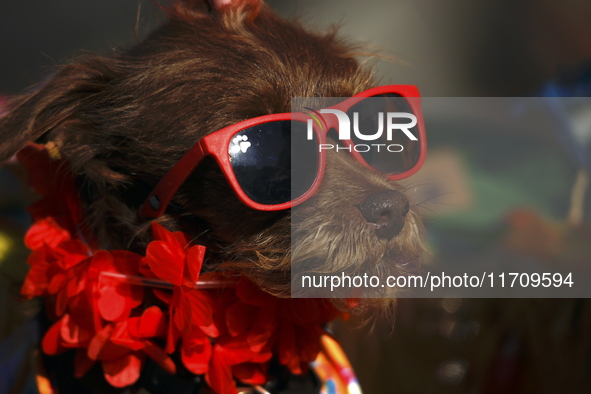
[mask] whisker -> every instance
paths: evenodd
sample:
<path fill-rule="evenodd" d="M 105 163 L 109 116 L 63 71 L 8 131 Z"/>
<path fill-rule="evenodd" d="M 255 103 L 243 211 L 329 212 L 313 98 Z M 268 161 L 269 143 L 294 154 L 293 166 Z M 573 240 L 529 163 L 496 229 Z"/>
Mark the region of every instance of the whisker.
<path fill-rule="evenodd" d="M 407 191 L 414 188 L 414 189 L 426 186 L 436 185 L 436 181 L 426 181 L 428 182 L 421 181 L 417 181 L 419 182 L 414 182 L 407 185 L 402 185 L 405 191 Z"/>
<path fill-rule="evenodd" d="M 449 192 L 444 192 L 446 193 L 441 193 L 430 197 L 416 204 L 414 204 L 411 208 L 424 204 L 424 203 L 433 199 L 436 198 L 450 194 L 453 194 Z"/>
<path fill-rule="evenodd" d="M 204 235 L 208 232 L 212 230 L 211 229 L 207 229 L 197 235 L 189 241 L 189 243 L 183 248 L 185 248 L 190 245 L 199 238 Z"/>
<path fill-rule="evenodd" d="M 419 207 L 419 208 L 428 210 L 429 211 L 433 213 L 438 213 L 435 210 L 424 206 L 424 205 L 420 206 Z"/>
<path fill-rule="evenodd" d="M 127 244 L 127 249 L 130 249 L 132 244 L 139 235 L 144 232 L 151 226 L 151 222 L 147 222 L 138 229 L 132 236 Z"/>
<path fill-rule="evenodd" d="M 431 203 L 422 204 L 421 207 L 424 207 L 426 205 L 440 205 L 452 207 L 458 207 L 458 205 L 456 204 L 447 203 L 439 202 L 429 202 Z"/>

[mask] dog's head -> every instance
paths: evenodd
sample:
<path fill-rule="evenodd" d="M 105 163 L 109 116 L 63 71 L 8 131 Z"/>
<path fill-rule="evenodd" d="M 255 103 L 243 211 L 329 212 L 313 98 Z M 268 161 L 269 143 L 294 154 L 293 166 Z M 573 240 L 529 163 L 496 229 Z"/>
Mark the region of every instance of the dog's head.
<path fill-rule="evenodd" d="M 85 210 L 86 225 L 95 234 L 104 248 L 133 250 L 142 253 L 151 238 L 149 220 L 140 216 L 140 208 L 150 191 L 197 140 L 226 126 L 261 115 L 291 112 L 291 97 L 347 97 L 373 87 L 371 70 L 359 66 L 352 49 L 332 34 L 314 34 L 277 16 L 265 5 L 256 0 L 216 1 L 183 0 L 166 9 L 168 21 L 135 47 L 105 56 L 87 56 L 75 63 L 62 67 L 53 77 L 31 92 L 15 98 L 8 105 L 9 113 L 0 122 L 0 162 L 6 160 L 28 141 L 53 142 L 72 166 Z M 404 263 L 417 258 L 422 252 L 422 227 L 403 187 L 353 160 L 347 152 L 328 153 L 324 180 L 316 194 L 293 210 L 265 212 L 249 208 L 237 198 L 215 162 L 206 158 L 182 185 L 165 214 L 157 219 L 170 229 L 185 231 L 194 237 L 195 242 L 208 247 L 207 266 L 211 269 L 239 271 L 270 292 L 282 295 L 289 294 L 291 264 L 311 264 L 325 272 L 391 272 Z"/>

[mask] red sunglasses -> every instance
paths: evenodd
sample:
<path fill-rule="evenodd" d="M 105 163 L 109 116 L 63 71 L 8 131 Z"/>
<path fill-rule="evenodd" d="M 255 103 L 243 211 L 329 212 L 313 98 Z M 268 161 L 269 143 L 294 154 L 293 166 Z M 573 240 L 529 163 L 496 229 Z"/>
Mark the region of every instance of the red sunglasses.
<path fill-rule="evenodd" d="M 414 85 L 389 85 L 375 88 L 362 92 L 331 107 L 317 111 L 274 114 L 248 119 L 224 128 L 202 138 L 179 160 L 154 188 L 142 206 L 141 213 L 143 217 L 157 217 L 163 214 L 173 197 L 207 154 L 213 156 L 238 198 L 246 205 L 254 209 L 268 211 L 288 209 L 305 201 L 317 191 L 324 174 L 327 150 L 347 151 L 360 163 L 386 175 L 393 180 L 405 178 L 417 172 L 423 164 L 426 153 L 426 140 L 418 90 Z M 340 120 L 337 114 L 346 114 L 348 119 L 353 119 L 353 132 L 341 134 L 339 130 Z M 411 119 L 410 123 L 395 125 L 392 129 L 392 119 L 397 116 Z M 377 134 L 365 135 L 359 132 L 360 124 L 373 131 L 378 130 Z M 328 132 L 334 129 L 341 139 L 337 141 L 327 140 Z M 384 132 L 385 113 L 389 131 Z"/>

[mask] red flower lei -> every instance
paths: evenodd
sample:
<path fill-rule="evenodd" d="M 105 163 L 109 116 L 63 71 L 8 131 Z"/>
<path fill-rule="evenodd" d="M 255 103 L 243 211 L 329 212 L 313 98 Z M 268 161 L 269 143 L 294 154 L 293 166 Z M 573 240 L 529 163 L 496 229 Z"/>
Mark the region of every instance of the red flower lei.
<path fill-rule="evenodd" d="M 305 372 L 321 350 L 322 325 L 342 314 L 326 300 L 300 299 L 279 299 L 263 292 L 243 277 L 230 285 L 207 286 L 203 290 L 197 283 L 220 283 L 213 274 L 200 274 L 205 247 L 191 244 L 189 236 L 181 232 L 171 232 L 155 222 L 151 225 L 154 239 L 148 246 L 145 257 L 128 251 L 108 251 L 99 249 L 89 234 L 81 234 L 80 225 L 82 214 L 72 176 L 64 160 L 52 158 L 45 146 L 31 144 L 19 152 L 18 158 L 28 171 L 33 188 L 43 197 L 29 208 L 34 223 L 25 236 L 25 245 L 33 251 L 28 260 L 31 267 L 21 291 L 25 297 L 44 296 L 48 306 L 47 311 L 54 323 L 42 339 L 42 351 L 49 355 L 55 355 L 70 349 L 76 349 L 75 376 L 81 377 L 97 362 L 101 362 L 106 380 L 115 387 L 131 386 L 139 377 L 147 356 L 173 375 L 177 367 L 169 355 L 179 350 L 183 365 L 194 374 L 202 375 L 216 393 L 236 393 L 235 382 L 257 385 L 268 382 L 267 369 L 272 356 L 296 375 Z M 145 305 L 149 291 L 160 301 L 150 306 Z"/>

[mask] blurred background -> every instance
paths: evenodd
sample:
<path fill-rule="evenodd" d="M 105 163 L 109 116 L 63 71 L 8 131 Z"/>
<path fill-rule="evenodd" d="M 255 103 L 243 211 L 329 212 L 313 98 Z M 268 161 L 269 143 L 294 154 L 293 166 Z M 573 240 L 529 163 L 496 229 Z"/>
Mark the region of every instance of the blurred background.
<path fill-rule="evenodd" d="M 434 261 L 478 261 L 482 259 L 535 260 L 558 266 L 569 263 L 591 264 L 590 200 L 587 191 L 591 126 L 591 2 L 587 0 L 447 0 L 275 0 L 268 3 L 283 16 L 300 19 L 307 27 L 322 30 L 339 23 L 342 36 L 384 56 L 376 69 L 383 83 L 416 84 L 424 97 L 557 96 L 549 115 L 568 120 L 555 134 L 540 135 L 530 131 L 508 134 L 498 127 L 467 127 L 455 116 L 426 118 L 430 151 L 424 169 L 410 179 L 417 201 L 429 201 L 422 205 Z M 445 299 L 399 299 L 394 325 L 381 321 L 358 328 L 361 322 L 354 319 L 333 327 L 350 357 L 365 393 L 591 393 L 591 308 L 587 299 Z M 50 76 L 55 66 L 69 62 L 81 50 L 105 52 L 114 47 L 130 45 L 157 24 L 159 17 L 150 1 L 132 0 L 42 0 L 12 1 L 0 1 L 0 94 L 13 95 Z M 16 303 L 20 283 L 26 272 L 26 251 L 21 240 L 30 222 L 24 208 L 35 197 L 22 186 L 24 175 L 16 165 L 0 169 L 0 301 L 0 321 L 0 394 L 16 384 L 24 392 L 32 392 L 25 373 L 18 372 L 35 340 L 34 328 L 27 326 L 27 317 L 36 312 L 34 303 Z"/>

